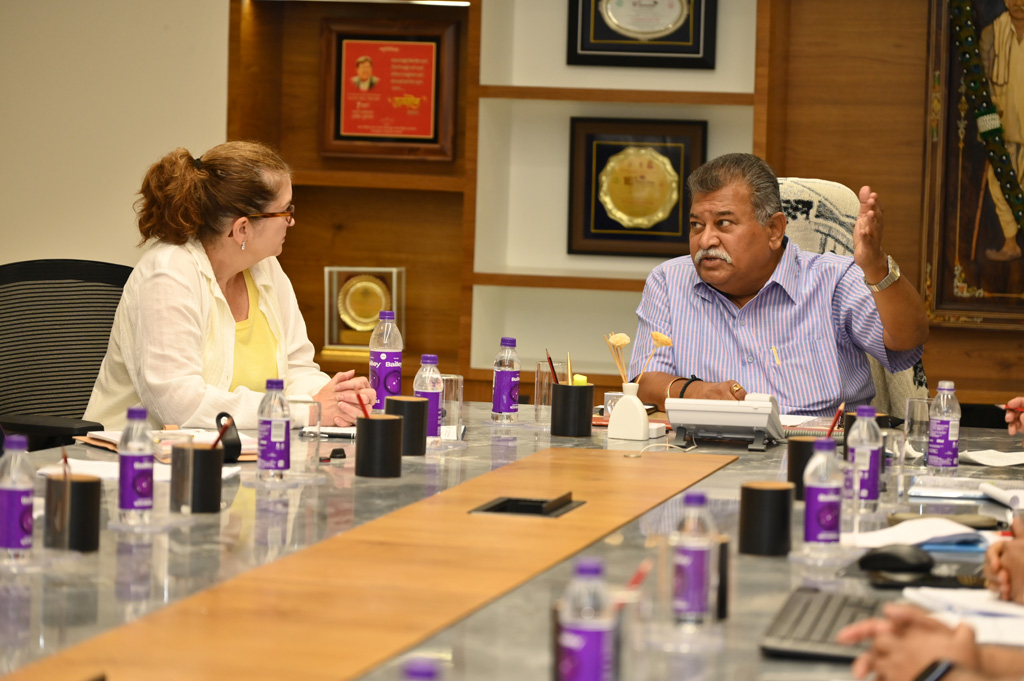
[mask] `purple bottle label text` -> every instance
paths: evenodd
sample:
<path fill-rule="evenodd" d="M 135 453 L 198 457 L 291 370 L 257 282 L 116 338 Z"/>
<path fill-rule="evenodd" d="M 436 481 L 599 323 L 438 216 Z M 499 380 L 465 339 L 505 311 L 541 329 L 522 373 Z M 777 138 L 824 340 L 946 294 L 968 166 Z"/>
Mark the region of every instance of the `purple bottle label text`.
<path fill-rule="evenodd" d="M 829 487 L 807 486 L 805 490 L 805 526 L 804 541 L 811 542 L 833 543 L 839 541 L 841 502 L 842 494 L 840 487 Z"/>
<path fill-rule="evenodd" d="M 153 508 L 153 473 L 154 459 L 152 453 L 121 453 L 119 457 L 119 510 L 146 510 Z"/>
<path fill-rule="evenodd" d="M 436 437 L 440 435 L 440 429 L 442 417 L 441 410 L 441 391 L 414 391 L 414 396 L 427 399 L 428 403 L 427 412 L 427 437 Z"/>
<path fill-rule="evenodd" d="M 258 425 L 258 469 L 286 470 L 290 468 L 290 419 L 260 419 Z"/>
<path fill-rule="evenodd" d="M 701 615 L 708 613 L 708 599 L 710 567 L 710 548 L 697 548 L 681 547 L 676 549 L 674 557 L 675 570 L 674 583 L 673 610 L 678 616 Z"/>
<path fill-rule="evenodd" d="M 614 668 L 613 636 L 609 630 L 602 628 L 588 628 L 568 626 L 560 627 L 558 639 L 558 678 L 562 681 L 612 681 Z"/>
<path fill-rule="evenodd" d="M 493 388 L 492 411 L 496 413 L 518 413 L 520 371 L 495 371 Z"/>
<path fill-rule="evenodd" d="M 31 549 L 32 545 L 33 518 L 32 514 L 33 500 L 33 489 L 0 489 L 0 549 L 23 550 Z"/>
<path fill-rule="evenodd" d="M 371 387 L 376 391 L 376 400 L 373 405 L 373 409 L 383 409 L 385 405 L 385 397 L 390 396 L 396 396 L 401 394 L 402 384 L 402 351 L 371 351 L 369 362 L 369 378 Z"/>
<path fill-rule="evenodd" d="M 927 465 L 935 467 L 958 467 L 959 431 L 959 420 L 939 419 L 931 419 L 929 427 L 929 439 L 927 457 Z"/>

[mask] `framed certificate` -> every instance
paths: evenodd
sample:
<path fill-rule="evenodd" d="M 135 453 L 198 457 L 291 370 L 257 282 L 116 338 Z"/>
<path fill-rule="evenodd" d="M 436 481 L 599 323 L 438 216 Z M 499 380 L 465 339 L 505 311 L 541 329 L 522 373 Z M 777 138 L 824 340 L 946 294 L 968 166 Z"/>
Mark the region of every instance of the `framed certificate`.
<path fill-rule="evenodd" d="M 715 64 L 715 48 L 717 0 L 659 0 L 655 1 L 615 0 L 569 0 L 567 64 L 578 65 L 712 69 Z"/>
<path fill-rule="evenodd" d="M 322 122 L 320 138 L 320 153 L 329 156 L 384 157 L 433 160 L 452 160 L 455 102 L 455 56 L 456 23 L 446 23 L 379 20 L 347 21 L 325 18 L 322 29 Z"/>
<path fill-rule="evenodd" d="M 571 118 L 569 253 L 669 257 L 687 254 L 689 201 L 685 191 L 685 181 L 693 169 L 705 162 L 707 122 L 701 121 L 648 120 Z"/>

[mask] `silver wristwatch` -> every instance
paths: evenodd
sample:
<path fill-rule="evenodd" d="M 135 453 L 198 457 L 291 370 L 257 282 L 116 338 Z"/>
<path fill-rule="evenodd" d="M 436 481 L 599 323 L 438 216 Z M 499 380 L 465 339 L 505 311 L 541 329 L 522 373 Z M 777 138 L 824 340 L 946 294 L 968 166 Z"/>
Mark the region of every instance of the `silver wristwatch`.
<path fill-rule="evenodd" d="M 890 254 L 887 258 L 888 273 L 882 280 L 875 284 L 869 283 L 865 277 L 864 282 L 868 289 L 874 292 L 883 291 L 898 280 L 901 275 L 899 267 Z"/>

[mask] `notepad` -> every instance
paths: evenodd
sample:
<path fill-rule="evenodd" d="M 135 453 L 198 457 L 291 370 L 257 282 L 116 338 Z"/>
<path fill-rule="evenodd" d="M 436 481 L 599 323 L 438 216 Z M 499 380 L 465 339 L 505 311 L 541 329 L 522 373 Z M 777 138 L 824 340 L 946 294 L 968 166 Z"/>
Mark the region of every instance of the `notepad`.
<path fill-rule="evenodd" d="M 865 548 L 873 548 L 897 544 L 911 544 L 976 545 L 986 540 L 977 530 L 945 518 L 927 518 L 908 520 L 880 530 L 855 534 L 843 534 L 841 540 L 843 545 Z"/>

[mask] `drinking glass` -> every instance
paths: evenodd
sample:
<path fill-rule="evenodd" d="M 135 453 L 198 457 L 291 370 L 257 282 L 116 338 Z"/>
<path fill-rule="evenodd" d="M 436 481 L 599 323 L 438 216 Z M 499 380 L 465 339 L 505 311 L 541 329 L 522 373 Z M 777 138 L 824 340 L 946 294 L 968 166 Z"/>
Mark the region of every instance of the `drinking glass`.
<path fill-rule="evenodd" d="M 549 424 L 551 416 L 551 399 L 553 380 L 550 366 L 547 361 L 538 361 L 536 365 L 535 382 L 535 419 L 538 424 Z M 554 370 L 559 382 L 563 383 L 568 380 L 566 362 L 553 362 Z"/>
<path fill-rule="evenodd" d="M 907 401 L 904 425 L 905 442 L 904 465 L 905 470 L 922 471 L 926 469 L 926 463 L 929 433 L 929 410 L 930 402 L 929 398 L 911 397 Z"/>
<path fill-rule="evenodd" d="M 442 389 L 441 408 L 442 412 L 440 433 L 441 437 L 440 448 L 445 449 L 459 449 L 467 446 L 462 440 L 463 376 L 454 374 L 442 374 Z"/>

